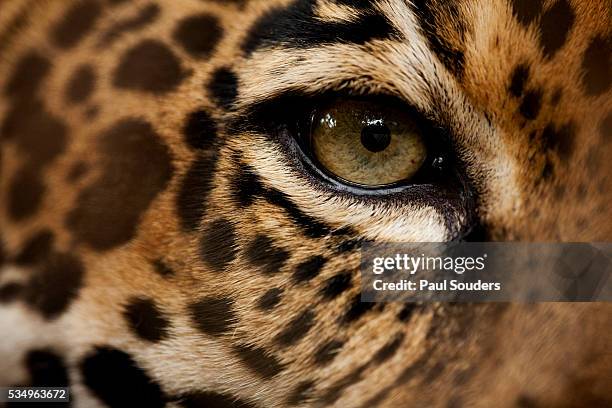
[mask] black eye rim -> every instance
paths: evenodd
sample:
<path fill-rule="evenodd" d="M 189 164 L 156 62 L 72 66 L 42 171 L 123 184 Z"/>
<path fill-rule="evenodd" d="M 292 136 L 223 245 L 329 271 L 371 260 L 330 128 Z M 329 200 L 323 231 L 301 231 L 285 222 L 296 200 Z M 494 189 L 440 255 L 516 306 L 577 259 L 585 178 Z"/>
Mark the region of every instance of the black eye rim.
<path fill-rule="evenodd" d="M 372 95 L 358 96 L 340 93 L 334 93 L 313 98 L 307 107 L 303 107 L 305 113 L 292 120 L 296 123 L 289 127 L 294 135 L 299 149 L 300 158 L 314 174 L 326 182 L 331 184 L 338 188 L 344 187 L 358 195 L 385 195 L 400 192 L 410 187 L 417 185 L 435 184 L 452 170 L 454 159 L 453 151 L 449 137 L 441 128 L 436 126 L 415 108 L 394 97 L 386 95 Z M 409 178 L 391 183 L 376 185 L 366 185 L 350 181 L 328 170 L 313 154 L 312 137 L 316 119 L 320 113 L 336 102 L 348 100 L 365 102 L 369 104 L 390 107 L 412 117 L 424 135 L 423 139 L 428 154 L 421 167 L 414 175 Z M 444 161 L 444 167 L 440 168 L 435 164 Z"/>
<path fill-rule="evenodd" d="M 385 202 L 399 204 L 408 201 L 416 205 L 431 205 L 446 206 L 463 196 L 467 187 L 463 168 L 452 143 L 452 135 L 432 117 L 427 116 L 395 95 L 358 93 L 351 90 L 328 90 L 316 92 L 306 92 L 300 89 L 290 89 L 247 106 L 235 115 L 226 125 L 229 133 L 241 134 L 245 133 L 262 136 L 274 144 L 284 156 L 285 164 L 292 168 L 316 190 L 348 199 L 357 199 L 374 204 Z M 300 136 L 304 131 L 304 119 L 309 117 L 317 106 L 322 106 L 331 100 L 344 97 L 362 99 L 369 101 L 389 101 L 399 108 L 412 112 L 428 127 L 432 136 L 429 140 L 442 150 L 448 152 L 447 165 L 443 172 L 438 172 L 438 177 L 428 183 L 410 184 L 369 189 L 342 183 L 322 172 L 320 168 L 311 161 L 299 145 Z"/>

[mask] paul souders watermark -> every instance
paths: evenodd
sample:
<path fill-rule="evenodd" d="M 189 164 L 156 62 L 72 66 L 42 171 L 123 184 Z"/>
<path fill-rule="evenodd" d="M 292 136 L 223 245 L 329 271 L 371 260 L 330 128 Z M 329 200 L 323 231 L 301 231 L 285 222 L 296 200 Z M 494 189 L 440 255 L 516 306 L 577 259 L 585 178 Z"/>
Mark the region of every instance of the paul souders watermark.
<path fill-rule="evenodd" d="M 361 275 L 362 281 L 362 301 L 441 301 L 476 302 L 489 301 L 608 301 L 612 299 L 612 288 L 610 282 L 610 256 L 612 252 L 612 244 L 545 244 L 523 243 L 412 243 L 408 244 L 366 244 L 362 249 Z"/>
<path fill-rule="evenodd" d="M 377 275 L 388 273 L 405 272 L 412 276 L 418 273 L 437 271 L 451 272 L 458 275 L 462 275 L 466 272 L 475 271 L 484 271 L 488 254 L 480 256 L 455 257 L 451 256 L 427 256 L 423 254 L 416 256 L 405 254 L 396 254 L 390 257 L 375 257 L 372 262 L 372 274 Z M 501 282 L 484 282 L 480 280 L 473 282 L 465 282 L 455 279 L 445 279 L 441 281 L 433 281 L 425 279 L 401 279 L 397 281 L 388 282 L 383 279 L 375 279 L 371 287 L 376 291 L 454 291 L 473 290 L 477 291 L 488 290 L 501 290 Z"/>

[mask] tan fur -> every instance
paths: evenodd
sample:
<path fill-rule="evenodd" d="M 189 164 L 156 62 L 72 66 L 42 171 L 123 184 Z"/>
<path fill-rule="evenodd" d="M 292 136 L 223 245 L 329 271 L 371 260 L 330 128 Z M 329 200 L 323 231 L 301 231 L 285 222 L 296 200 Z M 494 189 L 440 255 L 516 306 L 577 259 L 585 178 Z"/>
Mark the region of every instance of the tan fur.
<path fill-rule="evenodd" d="M 62 53 L 50 43 L 47 33 L 71 2 L 48 0 L 32 5 L 25 25 L 0 52 L 0 88 L 4 86 L 18 58 L 33 47 L 52 57 L 53 67 L 39 92 L 47 109 L 67 123 L 71 131 L 66 151 L 43 170 L 47 191 L 36 215 L 18 223 L 6 217 L 9 182 L 26 159 L 10 141 L 2 142 L 0 169 L 0 229 L 7 254 L 17 254 L 31 235 L 45 226 L 55 233 L 55 249 L 78 254 L 86 268 L 83 287 L 67 311 L 49 323 L 18 301 L 0 307 L 0 386 L 28 381 L 21 359 L 30 348 L 50 346 L 66 357 L 80 405 L 97 407 L 100 403 L 82 383 L 77 364 L 94 345 L 106 344 L 127 352 L 170 395 L 182 395 L 203 390 L 221 392 L 267 407 L 287 407 L 287 395 L 303 381 L 314 380 L 314 389 L 301 406 L 323 406 L 319 398 L 370 359 L 399 332 L 406 335 L 401 347 L 388 361 L 368 369 L 335 400 L 334 407 L 366 407 L 381 392 L 387 391 L 377 402 L 382 407 L 451 406 L 452 401 L 465 406 L 514 406 L 526 398 L 544 407 L 594 406 L 612 401 L 610 392 L 612 308 L 606 304 L 421 305 L 406 324 L 396 319 L 401 303 L 374 309 L 355 323 L 341 327 L 337 321 L 359 290 L 358 284 L 327 304 L 316 300 L 322 283 L 343 269 L 354 270 L 354 282 L 358 282 L 359 252 L 337 254 L 338 237 L 306 238 L 284 211 L 260 198 L 248 209 L 238 209 L 232 198 L 232 176 L 243 163 L 252 166 L 265 185 L 284 192 L 305 213 L 325 221 L 335 229 L 350 226 L 359 238 L 386 241 L 442 241 L 453 237 L 436 208 L 405 203 L 367 204 L 313 189 L 304 175 L 290 166 L 280 150 L 264 136 L 246 132 L 230 135 L 223 125 L 244 114 L 242 108 L 290 89 L 313 94 L 349 86 L 357 93 L 388 93 L 447 125 L 457 136 L 456 147 L 479 194 L 478 212 L 494 239 L 534 241 L 611 241 L 612 233 L 609 205 L 612 144 L 604 144 L 598 130 L 603 117 L 612 110 L 610 91 L 596 98 L 585 98 L 579 86 L 581 56 L 593 32 L 612 33 L 606 1 L 572 1 L 578 19 L 567 43 L 551 61 L 544 61 L 533 33 L 518 24 L 505 1 L 461 1 L 461 16 L 473 30 L 466 40 L 465 71 L 460 79 L 450 74 L 432 51 L 405 1 L 381 0 L 377 6 L 409 41 L 376 40 L 365 45 L 337 44 L 311 49 L 262 49 L 245 58 L 239 49 L 248 29 L 263 12 L 288 1 L 250 1 L 243 6 L 195 0 L 159 0 L 160 18 L 140 29 L 124 34 L 108 48 L 96 48 L 99 37 L 112 23 L 135 14 L 147 1 L 126 2 L 105 10 L 93 29 L 73 49 Z M 103 253 L 77 242 L 65 225 L 65 216 L 75 205 L 79 193 L 100 175 L 97 135 L 124 116 L 146 118 L 168 147 L 174 168 L 171 181 L 141 216 L 135 237 L 128 243 Z M 197 154 L 185 144 L 182 133 L 187 114 L 198 108 L 206 108 L 220 125 L 219 138 L 224 139 L 204 220 L 196 232 L 181 231 L 175 203 L 184 176 Z M 111 80 L 120 55 L 143 38 L 158 38 L 170 46 L 189 75 L 173 92 L 158 96 L 113 88 Z M 235 224 L 238 246 L 245 247 L 258 234 L 263 232 L 292 254 L 280 273 L 266 277 L 240 253 L 222 275 L 208 268 L 199 255 L 199 238 L 207 223 L 223 216 Z M 172 30 L 180 17 L 204 11 L 220 18 L 225 33 L 210 58 L 202 61 L 190 56 L 172 40 Z M 527 138 L 531 132 L 568 117 L 577 120 L 576 149 L 570 163 L 560 163 L 555 157 L 555 178 L 542 182 L 543 155 Z M 188 304 L 207 295 L 232 296 L 239 323 L 232 333 L 217 339 L 197 331 L 188 314 Z M 152 297 L 170 320 L 168 339 L 152 345 L 134 336 L 122 315 L 127 300 L 135 295 Z M 508 81 L 514 66 L 524 60 L 531 64 L 530 86 L 536 83 L 547 91 L 539 118 L 521 127 L 517 101 L 508 96 Z M 216 67 L 231 66 L 240 79 L 236 112 L 223 112 L 204 89 Z M 268 349 L 286 368 L 268 381 L 254 375 L 230 350 L 237 343 Z M 88 104 L 67 106 L 63 99 L 64 86 L 75 68 L 85 61 L 94 66 L 99 77 Z M 283 349 L 273 339 L 306 307 L 316 312 L 315 325 L 303 340 Z M 304 285 L 291 284 L 291 270 L 314 254 L 330 257 L 320 275 Z M 322 343 L 334 338 L 346 341 L 339 355 L 326 367 L 316 367 L 312 355 Z M 271 287 L 284 288 L 283 302 L 269 313 L 256 309 L 257 299 Z M 359 13 L 322 1 L 318 10 L 323 20 L 349 20 Z M 0 33 L 28 1 L 0 3 Z M 75 185 L 65 181 L 73 163 L 84 159 L 93 167 Z M 0 275 L 0 285 L 29 276 L 32 271 L 7 265 Z M 166 280 L 154 272 L 151 263 L 160 257 L 176 274 Z M 413 378 L 399 386 L 393 383 L 407 366 L 421 359 Z M 565 92 L 558 107 L 550 107 L 547 101 L 556 86 Z M 588 172 L 589 152 L 602 157 L 596 173 Z M 0 96 L 0 119 L 11 109 L 8 96 Z M 449 31 L 439 34 L 457 42 L 450 20 Z M 568 192 L 564 199 L 554 198 L 559 185 Z M 91 120 L 86 113 L 95 105 L 100 113 Z"/>

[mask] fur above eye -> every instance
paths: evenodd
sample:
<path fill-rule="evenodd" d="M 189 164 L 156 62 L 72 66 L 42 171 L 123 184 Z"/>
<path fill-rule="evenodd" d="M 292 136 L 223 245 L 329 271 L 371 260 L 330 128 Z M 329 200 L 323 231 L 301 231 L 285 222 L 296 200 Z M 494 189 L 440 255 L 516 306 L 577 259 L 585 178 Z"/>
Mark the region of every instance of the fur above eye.
<path fill-rule="evenodd" d="M 306 139 L 304 146 L 315 164 L 321 167 L 321 170 L 328 173 L 342 182 L 366 188 L 375 188 L 392 185 L 402 182 L 409 182 L 419 171 L 427 159 L 428 149 L 424 141 L 424 131 L 421 124 L 413 117 L 407 113 L 382 103 L 374 103 L 353 99 L 337 99 L 321 109 L 318 109 L 313 113 L 310 126 L 305 133 Z"/>

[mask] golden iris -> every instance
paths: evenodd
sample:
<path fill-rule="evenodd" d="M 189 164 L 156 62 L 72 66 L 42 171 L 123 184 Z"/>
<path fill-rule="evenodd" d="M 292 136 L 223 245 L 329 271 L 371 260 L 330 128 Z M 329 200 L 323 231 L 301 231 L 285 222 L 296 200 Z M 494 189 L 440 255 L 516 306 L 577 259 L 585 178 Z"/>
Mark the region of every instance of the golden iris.
<path fill-rule="evenodd" d="M 310 139 L 310 147 L 315 158 L 327 171 L 343 181 L 367 187 L 379 187 L 409 180 L 417 173 L 427 158 L 427 149 L 424 142 L 421 128 L 415 118 L 410 114 L 382 103 L 375 103 L 351 99 L 343 99 L 334 102 L 314 116 Z"/>

